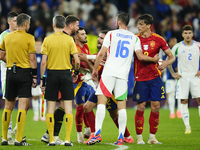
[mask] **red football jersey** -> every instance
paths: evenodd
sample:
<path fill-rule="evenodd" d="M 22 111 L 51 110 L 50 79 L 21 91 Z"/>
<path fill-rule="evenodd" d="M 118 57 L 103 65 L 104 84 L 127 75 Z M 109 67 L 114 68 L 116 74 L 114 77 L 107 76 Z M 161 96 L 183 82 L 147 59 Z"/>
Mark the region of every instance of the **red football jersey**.
<path fill-rule="evenodd" d="M 90 55 L 89 48 L 87 44 L 84 44 L 83 48 L 81 47 L 77 44 L 76 45 L 78 52 L 78 53 L 82 53 L 85 54 Z M 76 82 L 73 83 L 78 83 L 84 80 L 83 79 L 82 77 L 84 76 L 81 72 L 78 76 L 78 78 Z M 81 61 L 80 63 L 80 67 L 83 68 L 89 69 L 89 68 L 85 62 Z M 74 64 L 74 59 L 73 62 Z"/>
<path fill-rule="evenodd" d="M 158 77 L 159 76 L 161 76 L 161 72 L 158 68 L 158 63 L 156 64 L 152 62 L 150 62 L 140 61 L 137 57 L 135 53 L 134 56 L 134 69 L 135 81 L 146 81 L 154 79 Z M 161 49 L 164 51 L 168 49 L 169 49 L 169 47 L 167 43 L 164 38 L 157 34 L 152 32 L 150 36 L 147 38 L 142 38 L 140 34 L 136 35 L 140 38 L 143 54 L 147 55 L 151 57 L 153 57 L 157 54 L 159 53 L 160 49 Z"/>

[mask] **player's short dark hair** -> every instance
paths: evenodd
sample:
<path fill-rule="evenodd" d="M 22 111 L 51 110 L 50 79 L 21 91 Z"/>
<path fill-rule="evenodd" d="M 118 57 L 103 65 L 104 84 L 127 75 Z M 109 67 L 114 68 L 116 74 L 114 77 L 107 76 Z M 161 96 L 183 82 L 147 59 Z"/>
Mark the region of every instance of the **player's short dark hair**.
<path fill-rule="evenodd" d="M 184 27 L 183 25 L 182 32 L 182 33 L 187 30 L 191 30 L 193 33 L 193 27 L 190 25 L 185 25 Z"/>
<path fill-rule="evenodd" d="M 80 26 L 79 27 L 79 28 L 76 32 L 77 35 L 80 30 L 85 30 L 85 28 Z"/>
<path fill-rule="evenodd" d="M 56 15 L 53 19 L 53 23 L 55 24 L 56 28 L 64 28 L 66 20 L 64 16 L 60 15 Z"/>
<path fill-rule="evenodd" d="M 18 13 L 12 11 L 7 14 L 7 18 L 10 19 L 18 16 Z"/>
<path fill-rule="evenodd" d="M 109 30 L 103 30 L 99 32 L 102 33 L 106 35 L 108 31 Z"/>
<path fill-rule="evenodd" d="M 139 20 L 143 20 L 146 25 L 150 25 L 148 24 L 152 25 L 153 23 L 153 19 L 152 15 L 148 14 L 144 14 L 142 15 L 138 18 L 136 22 L 141 21 Z"/>
<path fill-rule="evenodd" d="M 65 21 L 66 26 L 67 26 L 72 23 L 76 23 L 74 22 L 79 21 L 79 18 L 73 15 L 68 15 L 66 18 L 66 23 Z"/>
<path fill-rule="evenodd" d="M 23 26 L 25 22 L 30 21 L 30 18 L 32 18 L 28 15 L 24 13 L 22 13 L 18 15 L 17 18 L 17 25 L 18 27 Z"/>
<path fill-rule="evenodd" d="M 127 26 L 129 23 L 130 18 L 128 13 L 122 12 L 123 13 L 119 13 L 117 16 L 117 21 L 119 21 L 120 20 L 123 24 Z"/>

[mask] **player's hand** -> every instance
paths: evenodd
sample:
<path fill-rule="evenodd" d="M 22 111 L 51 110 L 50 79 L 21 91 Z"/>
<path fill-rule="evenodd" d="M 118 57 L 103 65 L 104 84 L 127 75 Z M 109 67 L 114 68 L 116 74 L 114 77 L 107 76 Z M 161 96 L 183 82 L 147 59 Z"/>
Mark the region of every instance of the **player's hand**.
<path fill-rule="evenodd" d="M 98 80 L 98 71 L 94 69 L 93 70 L 92 75 L 92 79 L 97 82 Z"/>
<path fill-rule="evenodd" d="M 42 92 L 44 92 L 46 88 L 45 86 L 41 86 L 43 85 L 43 81 L 41 79 L 40 81 L 40 87 Z"/>
<path fill-rule="evenodd" d="M 195 77 L 200 77 L 200 71 L 198 71 L 195 75 Z"/>
<path fill-rule="evenodd" d="M 160 66 L 159 64 L 158 68 L 159 70 L 163 70 L 168 66 L 168 62 L 166 61 L 159 61 Z"/>
<path fill-rule="evenodd" d="M 86 62 L 87 60 L 87 55 L 82 53 L 79 53 L 78 56 L 80 60 L 81 61 L 82 61 Z"/>
<path fill-rule="evenodd" d="M 156 64 L 159 60 L 159 55 L 157 53 L 154 57 L 154 61 Z"/>
<path fill-rule="evenodd" d="M 182 77 L 179 73 L 178 75 L 178 71 L 177 73 L 173 73 L 172 76 L 172 77 L 176 79 L 180 79 Z"/>
<path fill-rule="evenodd" d="M 33 78 L 32 81 L 32 87 L 35 88 L 36 88 L 37 84 L 37 79 Z"/>
<path fill-rule="evenodd" d="M 76 82 L 78 79 L 78 75 L 75 75 L 73 72 L 72 76 L 73 82 Z"/>

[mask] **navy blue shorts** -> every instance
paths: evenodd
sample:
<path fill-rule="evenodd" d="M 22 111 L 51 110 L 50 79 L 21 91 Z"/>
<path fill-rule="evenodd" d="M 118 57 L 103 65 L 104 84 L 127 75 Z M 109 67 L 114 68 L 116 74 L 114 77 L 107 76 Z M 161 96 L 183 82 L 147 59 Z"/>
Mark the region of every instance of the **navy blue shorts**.
<path fill-rule="evenodd" d="M 163 85 L 163 83 L 160 77 L 154 79 L 153 80 L 145 81 L 135 81 L 135 84 L 133 92 L 133 101 L 140 102 L 147 102 L 148 100 L 153 101 L 157 101 L 166 100 L 166 96 L 165 89 Z"/>
<path fill-rule="evenodd" d="M 91 94 L 94 90 L 91 86 L 84 82 L 78 82 L 80 83 L 75 83 L 74 86 L 75 100 L 75 104 L 78 104 L 85 103 L 88 99 Z"/>
<path fill-rule="evenodd" d="M 108 98 L 107 102 L 106 107 L 108 111 L 112 110 L 116 110 L 117 108 L 117 100 L 115 99 L 113 93 L 111 98 Z M 97 103 L 97 99 L 98 101 L 97 96 L 96 94 L 95 96 L 95 91 L 93 92 L 92 93 L 89 98 L 88 101 L 95 103 Z"/>

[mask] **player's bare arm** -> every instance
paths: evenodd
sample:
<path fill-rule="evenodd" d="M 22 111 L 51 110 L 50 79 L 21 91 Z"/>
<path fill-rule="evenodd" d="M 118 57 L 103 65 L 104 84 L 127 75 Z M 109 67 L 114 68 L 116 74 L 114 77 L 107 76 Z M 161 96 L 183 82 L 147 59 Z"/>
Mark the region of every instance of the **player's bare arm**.
<path fill-rule="evenodd" d="M 4 61 L 6 64 L 6 52 L 2 50 L 0 50 L 0 60 Z"/>
<path fill-rule="evenodd" d="M 150 57 L 142 53 L 142 50 L 138 50 L 136 51 L 135 52 L 139 60 L 144 61 L 148 61 L 156 63 L 159 61 L 159 57 L 157 53 L 154 57 Z"/>
<path fill-rule="evenodd" d="M 84 61 L 86 63 L 92 73 L 93 69 L 94 66 L 91 61 L 87 59 L 87 54 L 80 53 L 78 54 L 80 61 Z M 90 56 L 89 54 L 88 56 Z"/>
<path fill-rule="evenodd" d="M 45 74 L 47 60 L 47 55 L 45 55 L 43 54 L 42 58 L 40 71 L 41 73 L 41 77 L 39 78 L 43 78 L 44 72 Z M 41 86 L 43 85 L 43 80 L 40 80 L 40 87 L 42 92 L 46 91 L 45 90 L 45 86 Z"/>
<path fill-rule="evenodd" d="M 98 79 L 98 75 L 97 68 L 102 60 L 104 56 L 107 51 L 108 48 L 104 46 L 103 46 L 97 56 L 95 62 L 92 74 L 92 79 L 95 81 L 99 80 Z"/>
<path fill-rule="evenodd" d="M 163 70 L 169 65 L 171 65 L 175 60 L 175 58 L 170 49 L 168 49 L 164 51 L 165 53 L 168 57 L 169 58 L 164 61 L 163 60 L 161 65 L 159 65 L 158 69 Z"/>
<path fill-rule="evenodd" d="M 198 77 L 200 77 L 200 71 L 198 71 L 195 76 Z"/>

